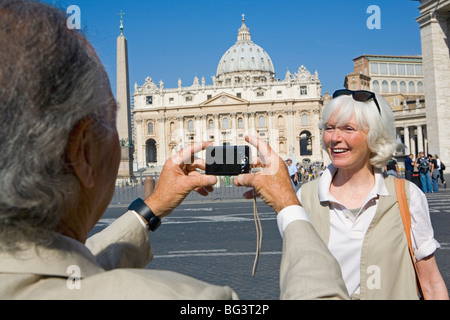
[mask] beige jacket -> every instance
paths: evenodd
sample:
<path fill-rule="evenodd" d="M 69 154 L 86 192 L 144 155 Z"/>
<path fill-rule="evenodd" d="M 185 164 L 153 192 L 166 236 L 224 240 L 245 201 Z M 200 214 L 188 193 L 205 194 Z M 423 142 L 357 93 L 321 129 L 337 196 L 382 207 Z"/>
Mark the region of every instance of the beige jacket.
<path fill-rule="evenodd" d="M 128 212 L 118 219 L 107 228 L 89 239 L 85 245 L 67 237 L 58 236 L 51 248 L 35 247 L 15 255 L 0 252 L 0 299 L 238 299 L 237 295 L 230 287 L 212 285 L 175 272 L 143 269 L 152 260 L 152 253 L 147 233 L 132 212 Z M 309 222 L 299 221 L 288 226 L 285 235 L 281 272 L 282 298 L 304 299 L 321 298 L 347 298 L 339 267 Z"/>
<path fill-rule="evenodd" d="M 404 231 L 395 189 L 394 178 L 389 175 L 383 180 L 390 195 L 380 196 L 375 215 L 365 235 L 362 248 L 360 268 L 361 277 L 360 290 L 360 295 L 352 298 L 359 299 L 418 299 L 414 269 L 408 249 L 406 237 Z M 319 179 L 302 186 L 302 204 L 307 212 L 309 212 L 312 223 L 325 243 L 328 244 L 330 231 L 330 210 L 328 202 L 319 202 L 318 189 Z M 406 193 L 409 198 L 409 181 L 406 181 Z M 381 281 L 374 285 L 374 280 Z M 374 279 L 377 275 L 380 279 Z"/>

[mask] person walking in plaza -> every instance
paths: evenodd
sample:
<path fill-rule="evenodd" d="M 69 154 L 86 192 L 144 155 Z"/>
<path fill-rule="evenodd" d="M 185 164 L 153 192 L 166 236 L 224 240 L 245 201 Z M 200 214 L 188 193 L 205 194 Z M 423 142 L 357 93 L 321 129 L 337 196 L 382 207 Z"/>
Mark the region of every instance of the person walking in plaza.
<path fill-rule="evenodd" d="M 291 160 L 290 158 L 286 160 L 286 164 L 288 169 L 290 178 L 294 189 L 295 190 L 298 183 L 298 170 L 296 166 L 292 163 L 292 158 Z"/>
<path fill-rule="evenodd" d="M 444 188 L 446 188 L 446 184 L 444 176 L 445 165 L 444 164 L 441 160 L 437 154 L 434 155 L 436 156 L 434 156 L 437 162 L 438 170 L 439 170 L 441 183 L 443 184 Z"/>
<path fill-rule="evenodd" d="M 395 177 L 398 177 L 398 171 L 399 173 L 398 166 L 396 159 L 393 156 L 388 162 L 388 163 L 385 167 L 385 171 L 389 174 Z"/>
<path fill-rule="evenodd" d="M 420 151 L 419 154 L 418 159 L 415 164 L 418 169 L 423 193 L 432 193 L 431 169 L 431 165 L 429 159 L 425 155 L 423 151 Z"/>
<path fill-rule="evenodd" d="M 439 191 L 439 186 L 438 182 L 440 175 L 440 174 L 437 161 L 431 154 L 428 154 L 428 158 L 431 165 L 431 172 L 430 172 L 432 183 L 432 192 L 434 193 L 438 193 Z"/>
<path fill-rule="evenodd" d="M 413 180 L 414 165 L 414 161 L 413 160 L 414 156 L 413 154 L 409 154 L 406 158 L 404 162 L 405 168 L 405 179 L 412 182 Z"/>
<path fill-rule="evenodd" d="M 395 184 L 396 178 L 390 175 L 383 174 L 382 169 L 390 159 L 397 146 L 393 114 L 392 109 L 385 99 L 368 91 L 353 91 L 344 89 L 334 92 L 333 98 L 323 110 L 321 128 L 323 133 L 322 145 L 329 155 L 332 162 L 319 179 L 303 185 L 297 193 L 300 201 L 309 214 L 314 226 L 340 265 L 348 293 L 354 299 L 419 299 L 415 271 L 410 254 L 400 213 Z M 413 241 L 413 251 L 424 294 L 429 299 L 448 299 L 447 288 L 437 266 L 434 252 L 441 246 L 435 239 L 425 195 L 414 184 L 404 179 L 411 217 L 411 229 Z"/>

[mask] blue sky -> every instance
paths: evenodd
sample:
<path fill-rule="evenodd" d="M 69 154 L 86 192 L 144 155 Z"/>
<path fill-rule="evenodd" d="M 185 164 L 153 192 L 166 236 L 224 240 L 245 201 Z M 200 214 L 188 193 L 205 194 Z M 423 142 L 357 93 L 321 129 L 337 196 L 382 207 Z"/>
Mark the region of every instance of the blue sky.
<path fill-rule="evenodd" d="M 120 10 L 124 12 L 124 34 L 128 41 L 130 88 L 132 94 L 135 81 L 141 86 L 148 75 L 156 82 L 163 80 L 166 88 L 175 88 L 180 77 L 185 87 L 191 85 L 194 77 L 205 77 L 207 84 L 212 84 L 211 76 L 215 75 L 217 66 L 222 55 L 235 43 L 238 30 L 241 25 L 241 15 L 245 13 L 246 25 L 250 30 L 253 42 L 265 49 L 273 61 L 277 77 L 283 80 L 287 69 L 295 73 L 302 64 L 312 73 L 317 69 L 322 85 L 322 93 L 333 91 L 343 86 L 345 75 L 353 71 L 353 58 L 364 54 L 401 55 L 421 55 L 421 49 L 419 24 L 414 20 L 419 16 L 419 1 L 399 0 L 271 0 L 192 0 L 188 1 L 176 0 L 165 1 L 123 0 L 100 1 L 90 0 L 69 0 L 63 1 L 45 0 L 65 10 L 70 5 L 79 5 L 82 31 L 95 48 L 109 76 L 114 94 L 116 90 L 116 40 L 119 34 Z M 381 11 L 381 29 L 368 29 L 366 23 L 372 14 L 366 12 L 369 5 L 377 5 Z"/>

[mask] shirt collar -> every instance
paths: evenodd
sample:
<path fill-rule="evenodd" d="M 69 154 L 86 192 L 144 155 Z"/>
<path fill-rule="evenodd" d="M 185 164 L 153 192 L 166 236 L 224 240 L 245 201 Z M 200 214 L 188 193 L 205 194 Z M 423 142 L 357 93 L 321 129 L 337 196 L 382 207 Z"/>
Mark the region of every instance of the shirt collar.
<path fill-rule="evenodd" d="M 338 169 L 331 164 L 327 168 L 323 173 L 320 179 L 319 184 L 319 198 L 320 202 L 325 202 L 330 201 L 330 195 L 329 191 L 332 180 L 334 176 Z M 374 168 L 375 182 L 373 189 L 369 193 L 370 197 L 383 196 L 389 195 L 387 188 L 384 181 L 384 176 L 382 170 L 379 168 Z"/>

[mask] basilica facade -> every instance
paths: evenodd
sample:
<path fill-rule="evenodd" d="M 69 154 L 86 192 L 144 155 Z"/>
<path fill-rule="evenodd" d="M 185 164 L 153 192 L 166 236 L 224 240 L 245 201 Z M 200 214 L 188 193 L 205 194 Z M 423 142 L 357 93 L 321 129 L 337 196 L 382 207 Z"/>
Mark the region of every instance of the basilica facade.
<path fill-rule="evenodd" d="M 247 133 L 255 135 L 264 140 L 284 159 L 291 158 L 295 162 L 323 161 L 324 152 L 321 147 L 321 137 L 318 125 L 322 109 L 330 99 L 328 95 L 321 96 L 321 84 L 317 71 L 312 73 L 302 64 L 294 74 L 287 70 L 283 80 L 277 79 L 273 63 L 267 52 L 251 40 L 251 35 L 243 17 L 241 27 L 238 31 L 236 43 L 227 50 L 219 61 L 216 73 L 212 78 L 212 84 L 206 84 L 204 76 L 200 79 L 195 77 L 191 85 L 185 86 L 179 79 L 177 88 L 165 88 L 162 81 L 156 83 L 148 76 L 142 85 L 135 84 L 133 96 L 134 146 L 134 161 L 138 168 L 159 167 L 176 152 L 185 146 L 198 141 L 210 141 L 217 145 L 239 145 L 246 144 L 244 137 Z"/>

